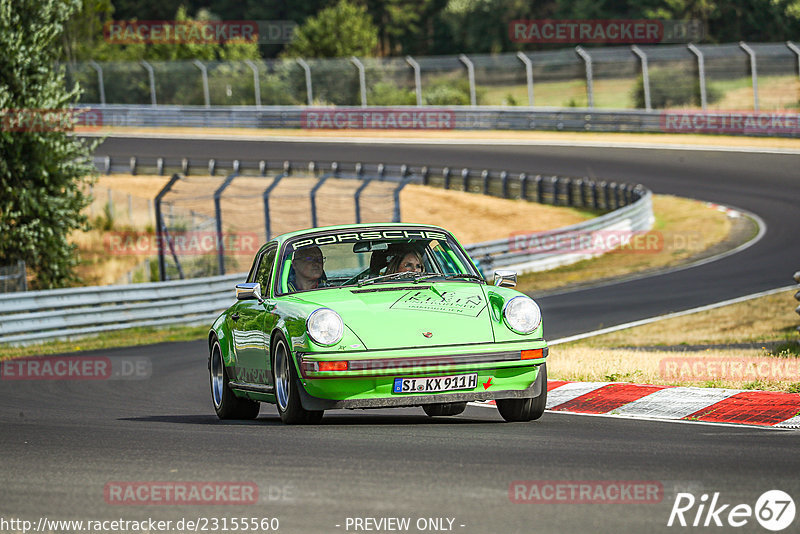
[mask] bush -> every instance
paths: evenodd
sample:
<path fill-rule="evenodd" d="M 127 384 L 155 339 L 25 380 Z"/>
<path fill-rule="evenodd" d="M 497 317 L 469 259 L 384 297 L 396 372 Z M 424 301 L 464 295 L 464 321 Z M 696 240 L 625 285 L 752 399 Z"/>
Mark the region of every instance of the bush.
<path fill-rule="evenodd" d="M 447 79 L 443 79 L 434 82 L 427 88 L 423 83 L 423 100 L 425 105 L 462 105 L 466 106 L 470 105 L 470 94 L 469 81 L 465 79 L 451 80 Z M 485 89 L 480 87 L 476 87 L 476 101 L 477 105 L 481 105 L 484 99 Z"/>
<path fill-rule="evenodd" d="M 400 88 L 388 82 L 378 82 L 371 88 L 367 99 L 369 104 L 379 106 L 404 105 L 416 105 L 416 91 Z"/>
<path fill-rule="evenodd" d="M 650 69 L 649 74 L 649 79 L 651 103 L 652 108 L 661 109 L 684 106 L 701 106 L 699 79 L 695 76 L 687 77 L 684 71 L 669 69 Z M 641 109 L 645 108 L 644 87 L 643 76 L 639 75 L 634 87 L 632 96 L 634 107 Z M 720 91 L 713 86 L 709 84 L 707 79 L 706 84 L 707 103 L 717 102 L 721 97 Z"/>

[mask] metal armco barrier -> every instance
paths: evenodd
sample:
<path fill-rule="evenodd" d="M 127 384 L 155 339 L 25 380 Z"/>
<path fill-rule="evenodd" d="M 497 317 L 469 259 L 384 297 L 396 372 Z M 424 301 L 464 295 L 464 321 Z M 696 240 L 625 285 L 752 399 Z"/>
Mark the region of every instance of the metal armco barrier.
<path fill-rule="evenodd" d="M 732 112 L 724 111 L 708 112 L 686 111 L 606 110 L 584 108 L 551 108 L 465 107 L 452 106 L 439 108 L 447 110 L 452 119 L 435 125 L 434 129 L 477 130 L 527 130 L 662 133 L 717 133 L 731 135 L 800 137 L 800 115 L 796 112 Z M 308 126 L 304 118 L 309 109 L 301 106 L 274 106 L 268 107 L 246 106 L 208 108 L 201 106 L 100 105 L 87 107 L 95 115 L 99 126 L 151 128 L 157 127 L 268 128 L 300 129 Z M 429 128 L 420 117 L 428 111 L 425 107 L 395 106 L 390 109 L 396 115 L 400 129 L 421 130 Z M 338 106 L 329 110 L 342 116 L 340 124 L 345 125 L 347 114 L 357 122 L 366 114 L 375 113 L 374 108 Z"/>
<path fill-rule="evenodd" d="M 117 286 L 101 286 L 37 291 L 0 295 L 0 343 L 22 344 L 98 333 L 134 327 L 210 323 L 220 312 L 235 301 L 233 285 L 246 275 L 238 274 L 200 279 Z"/>

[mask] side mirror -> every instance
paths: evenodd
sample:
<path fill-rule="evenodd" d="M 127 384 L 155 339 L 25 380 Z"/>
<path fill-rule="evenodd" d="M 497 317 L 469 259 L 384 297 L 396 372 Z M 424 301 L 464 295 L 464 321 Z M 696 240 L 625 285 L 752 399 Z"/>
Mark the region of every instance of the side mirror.
<path fill-rule="evenodd" d="M 243 283 L 235 285 L 236 296 L 237 300 L 258 299 L 260 303 L 263 299 L 261 293 L 260 283 Z"/>
<path fill-rule="evenodd" d="M 517 283 L 517 274 L 515 271 L 507 270 L 498 270 L 494 272 L 494 285 L 500 287 L 515 287 Z"/>

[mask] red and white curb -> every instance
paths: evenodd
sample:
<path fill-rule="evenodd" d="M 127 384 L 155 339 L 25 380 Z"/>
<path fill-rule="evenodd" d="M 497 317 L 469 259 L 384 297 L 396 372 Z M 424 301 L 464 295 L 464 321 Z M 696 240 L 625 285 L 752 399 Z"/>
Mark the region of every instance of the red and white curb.
<path fill-rule="evenodd" d="M 548 384 L 548 396 L 546 408 L 551 411 L 567 413 L 624 416 L 639 418 L 737 424 L 779 428 L 800 429 L 800 394 L 762 391 L 710 388 L 683 387 L 601 382 L 573 382 L 550 380 Z M 476 405 L 494 406 L 494 400 Z"/>

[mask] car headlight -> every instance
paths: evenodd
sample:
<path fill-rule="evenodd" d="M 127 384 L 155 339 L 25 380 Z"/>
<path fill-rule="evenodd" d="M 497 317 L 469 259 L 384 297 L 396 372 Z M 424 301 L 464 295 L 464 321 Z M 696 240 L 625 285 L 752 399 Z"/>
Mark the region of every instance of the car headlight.
<path fill-rule="evenodd" d="M 539 325 L 541 321 L 541 313 L 537 304 L 530 298 L 523 296 L 517 296 L 507 301 L 503 309 L 503 315 L 507 325 L 512 330 L 521 334 L 527 334 L 533 332 Z"/>
<path fill-rule="evenodd" d="M 311 313 L 306 321 L 307 331 L 310 336 L 316 343 L 326 346 L 332 345 L 340 341 L 343 335 L 343 322 L 338 313 L 328 308 L 320 308 Z"/>

